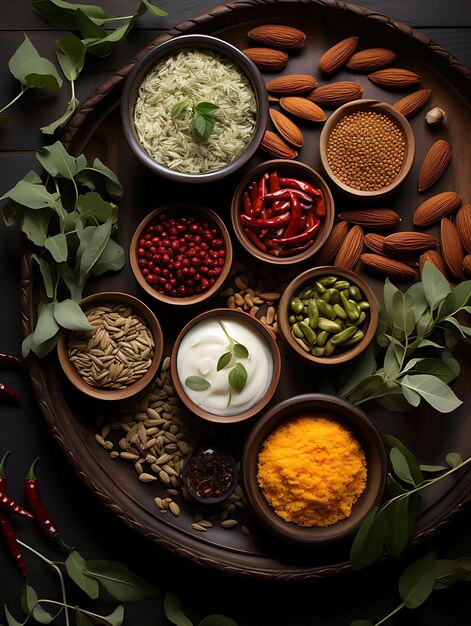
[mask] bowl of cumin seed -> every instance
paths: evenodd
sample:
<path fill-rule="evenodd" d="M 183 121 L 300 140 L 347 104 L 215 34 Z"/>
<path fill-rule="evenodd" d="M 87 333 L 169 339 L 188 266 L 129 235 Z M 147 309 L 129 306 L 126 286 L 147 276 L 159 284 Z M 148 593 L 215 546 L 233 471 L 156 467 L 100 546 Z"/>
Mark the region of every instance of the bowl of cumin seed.
<path fill-rule="evenodd" d="M 60 364 L 64 373 L 70 382 L 81 392 L 96 399 L 110 401 L 116 401 L 131 397 L 141 392 L 154 380 L 162 357 L 163 347 L 163 334 L 158 320 L 152 311 L 140 300 L 128 294 L 119 292 L 102 292 L 88 296 L 81 301 L 80 305 L 90 323 L 91 331 L 75 331 L 62 329 L 58 336 L 57 351 Z"/>

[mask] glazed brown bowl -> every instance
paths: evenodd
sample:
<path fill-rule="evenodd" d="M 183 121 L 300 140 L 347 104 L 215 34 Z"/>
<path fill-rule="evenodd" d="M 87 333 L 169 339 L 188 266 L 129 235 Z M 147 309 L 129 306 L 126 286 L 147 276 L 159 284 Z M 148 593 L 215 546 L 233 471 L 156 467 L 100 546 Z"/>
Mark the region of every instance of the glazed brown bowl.
<path fill-rule="evenodd" d="M 280 539 L 295 544 L 306 546 L 315 546 L 352 538 L 367 515 L 381 500 L 385 489 L 387 474 L 387 456 L 385 446 L 378 430 L 361 409 L 339 398 L 323 394 L 304 394 L 285 400 L 270 410 L 259 419 L 248 435 L 242 455 L 241 469 L 244 491 L 249 505 L 262 525 L 270 532 Z M 279 516 L 269 504 L 258 482 L 258 458 L 265 440 L 275 428 L 302 414 L 318 414 L 338 422 L 350 431 L 360 444 L 365 454 L 367 472 L 366 487 L 353 507 L 349 517 L 328 526 L 300 526 L 292 522 L 287 522 Z"/>
<path fill-rule="evenodd" d="M 159 367 L 163 351 L 163 334 L 158 320 L 152 311 L 140 300 L 126 293 L 116 292 L 100 292 L 86 297 L 79 303 L 84 311 L 91 307 L 106 302 L 123 304 L 130 307 L 135 314 L 142 318 L 152 334 L 155 345 L 151 366 L 141 378 L 124 389 L 110 389 L 95 387 L 84 381 L 70 360 L 68 354 L 68 339 L 73 331 L 62 329 L 58 335 L 57 352 L 60 364 L 65 375 L 76 388 L 83 393 L 98 400 L 117 401 L 129 398 L 138 394 L 153 382 Z"/>
<path fill-rule="evenodd" d="M 302 162 L 284 159 L 277 159 L 261 163 L 246 174 L 240 181 L 233 195 L 231 205 L 231 215 L 232 225 L 237 238 L 246 251 L 257 259 L 267 264 L 282 266 L 291 266 L 305 262 L 319 250 L 328 238 L 334 224 L 335 210 L 333 197 L 327 184 L 320 174 L 310 167 Z M 249 184 L 254 181 L 258 181 L 265 172 L 271 173 L 276 171 L 280 177 L 301 179 L 321 190 L 324 196 L 326 214 L 315 237 L 314 242 L 308 249 L 295 255 L 285 257 L 272 255 L 259 249 L 247 238 L 240 221 L 240 216 L 243 211 L 243 200 L 244 192 Z"/>
<path fill-rule="evenodd" d="M 275 339 L 271 332 L 256 318 L 242 311 L 225 308 L 219 308 L 204 312 L 192 319 L 180 332 L 173 346 L 170 369 L 173 383 L 176 393 L 187 409 L 199 417 L 207 421 L 224 424 L 240 422 L 249 419 L 261 411 L 273 397 L 279 383 L 281 372 L 281 356 Z M 235 318 L 248 325 L 257 331 L 265 342 L 271 355 L 273 366 L 272 377 L 264 394 L 254 405 L 240 413 L 225 416 L 210 412 L 192 401 L 187 394 L 178 374 L 177 360 L 179 348 L 187 332 L 200 322 L 209 318 L 228 319 Z M 225 352 L 223 347 L 221 353 Z"/>
<path fill-rule="evenodd" d="M 157 300 L 164 303 L 178 306 L 195 305 L 207 300 L 216 295 L 223 286 L 231 269 L 233 252 L 231 238 L 226 226 L 220 217 L 208 207 L 190 202 L 176 202 L 160 206 L 145 217 L 137 227 L 131 241 L 129 252 L 130 263 L 134 276 L 142 288 L 151 296 Z M 142 233 L 146 228 L 156 217 L 165 212 L 177 212 L 179 211 L 194 214 L 216 225 L 221 231 L 226 254 L 225 261 L 221 274 L 216 278 L 214 284 L 202 293 L 184 297 L 173 297 L 159 292 L 147 283 L 140 270 L 137 253 L 138 245 Z"/>
<path fill-rule="evenodd" d="M 137 62 L 125 82 L 121 99 L 121 117 L 124 134 L 131 151 L 140 161 L 144 165 L 154 173 L 178 183 L 197 183 L 201 184 L 219 180 L 233 173 L 243 166 L 254 154 L 261 142 L 268 122 L 268 97 L 264 81 L 259 71 L 253 62 L 236 47 L 222 40 L 212 36 L 201 34 L 191 34 L 173 38 L 159 45 L 151 50 Z M 233 161 L 220 169 L 204 173 L 193 174 L 176 171 L 162 165 L 153 159 L 145 150 L 140 141 L 133 121 L 135 104 L 138 96 L 139 88 L 148 73 L 162 60 L 185 49 L 189 50 L 200 49 L 215 53 L 235 63 L 248 80 L 256 97 L 257 111 L 256 124 L 252 137 L 243 150 Z"/>
<path fill-rule="evenodd" d="M 368 99 L 363 99 L 350 102 L 341 106 L 333 112 L 323 127 L 320 138 L 319 147 L 322 164 L 328 177 L 340 191 L 349 196 L 355 198 L 376 200 L 383 198 L 389 195 L 402 183 L 409 173 L 413 165 L 415 150 L 415 141 L 412 129 L 406 118 L 392 106 L 384 102 Z M 336 177 L 331 168 L 327 156 L 327 145 L 331 134 L 335 126 L 346 116 L 359 111 L 370 111 L 384 114 L 396 124 L 401 131 L 406 146 L 403 164 L 396 178 L 387 186 L 379 190 L 367 191 L 356 189 L 344 183 Z"/>
<path fill-rule="evenodd" d="M 366 281 L 352 271 L 333 266 L 320 266 L 313 269 L 307 270 L 292 280 L 283 293 L 278 308 L 278 326 L 281 338 L 287 346 L 306 362 L 325 367 L 339 366 L 344 365 L 358 358 L 374 340 L 378 322 L 378 308 L 375 296 Z M 359 288 L 371 307 L 366 312 L 366 319 L 358 328 L 364 331 L 364 337 L 356 344 L 349 348 L 342 349 L 329 356 L 319 357 L 305 351 L 294 339 L 290 330 L 289 320 L 291 299 L 298 294 L 303 287 L 316 281 L 324 276 L 335 276 L 348 281 Z"/>

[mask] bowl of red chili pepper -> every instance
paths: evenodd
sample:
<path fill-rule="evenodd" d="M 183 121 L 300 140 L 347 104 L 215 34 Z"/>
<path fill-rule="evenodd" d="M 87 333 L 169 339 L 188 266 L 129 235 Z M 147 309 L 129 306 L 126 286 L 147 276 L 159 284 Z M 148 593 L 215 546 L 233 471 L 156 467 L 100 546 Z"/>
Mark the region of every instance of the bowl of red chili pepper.
<path fill-rule="evenodd" d="M 333 197 L 327 184 L 320 174 L 303 162 L 279 159 L 261 163 L 245 175 L 238 185 L 233 195 L 231 207 L 232 224 L 236 235 L 243 247 L 253 256 L 266 263 L 276 265 L 292 265 L 302 263 L 315 254 L 325 242 L 333 227 L 335 210 Z"/>
<path fill-rule="evenodd" d="M 210 209 L 202 205 L 186 202 L 175 202 L 158 207 L 144 218 L 136 229 L 130 245 L 130 264 L 135 277 L 143 289 L 154 298 L 167 304 L 178 305 L 196 305 L 214 296 L 223 285 L 230 271 L 232 260 L 232 245 L 229 233 L 224 223 L 218 215 Z"/>

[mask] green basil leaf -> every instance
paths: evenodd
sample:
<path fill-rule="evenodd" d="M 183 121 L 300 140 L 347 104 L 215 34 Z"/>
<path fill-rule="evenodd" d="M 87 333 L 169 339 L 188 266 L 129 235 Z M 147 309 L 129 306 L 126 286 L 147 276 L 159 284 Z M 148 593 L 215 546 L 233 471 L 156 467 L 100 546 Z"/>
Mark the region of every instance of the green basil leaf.
<path fill-rule="evenodd" d="M 78 174 L 76 178 L 77 181 L 86 186 L 93 191 L 95 188 L 94 177 L 94 173 L 104 177 L 107 192 L 113 199 L 118 200 L 122 197 L 123 189 L 115 173 L 100 161 L 100 159 L 96 158 L 93 163 L 93 167 L 88 167 Z"/>
<path fill-rule="evenodd" d="M 47 261 L 41 257 L 34 253 L 30 257 L 38 264 L 41 274 L 47 298 L 52 298 L 54 291 L 54 286 L 50 267 Z"/>
<path fill-rule="evenodd" d="M 93 626 L 93 623 L 80 611 L 78 607 L 76 607 L 76 612 L 75 616 L 76 622 L 76 626 Z"/>
<path fill-rule="evenodd" d="M 230 386 L 235 392 L 240 393 L 244 388 L 247 381 L 247 371 L 245 367 L 240 363 L 238 363 L 230 370 L 228 378 Z"/>
<path fill-rule="evenodd" d="M 76 176 L 77 172 L 80 172 L 87 164 L 85 156 L 81 155 L 77 158 L 68 154 L 64 146 L 59 140 L 53 144 L 42 148 L 36 152 L 36 157 L 46 171 L 54 177 L 62 177 L 71 180 Z"/>
<path fill-rule="evenodd" d="M 97 580 L 91 577 L 86 574 L 86 561 L 76 550 L 70 553 L 65 562 L 66 570 L 69 576 L 90 598 L 95 599 L 99 597 L 99 585 Z"/>
<path fill-rule="evenodd" d="M 450 286 L 447 280 L 434 264 L 426 261 L 422 271 L 422 282 L 424 293 L 432 311 L 434 311 L 446 297 L 450 294 L 451 290 Z"/>
<path fill-rule="evenodd" d="M 90 38 L 95 40 L 99 40 L 106 37 L 107 31 L 99 26 L 96 20 L 93 19 L 82 7 L 78 7 L 75 12 L 76 29 L 79 30 L 83 38 Z M 85 39 L 82 42 L 86 49 L 87 48 Z"/>
<path fill-rule="evenodd" d="M 102 23 L 106 16 L 102 8 L 94 5 L 70 3 L 63 0 L 32 0 L 32 5 L 41 15 L 47 22 L 64 30 L 77 30 L 76 11 L 80 9 L 84 13 L 90 18 L 94 20 L 98 23 Z"/>
<path fill-rule="evenodd" d="M 456 328 L 455 326 L 450 324 L 446 327 L 444 335 L 446 347 L 450 350 L 454 350 L 457 346 L 463 342 L 463 334 L 461 333 L 461 329 Z"/>
<path fill-rule="evenodd" d="M 80 282 L 84 283 L 89 274 L 92 270 L 95 264 L 101 255 L 111 235 L 112 223 L 112 219 L 108 218 L 106 222 L 98 226 L 94 229 L 80 258 Z"/>
<path fill-rule="evenodd" d="M 387 477 L 387 486 L 386 484 L 388 494 L 392 497 L 409 492 L 402 484 L 401 485 L 389 471 Z"/>
<path fill-rule="evenodd" d="M 435 556 L 431 550 L 425 556 L 411 564 L 402 574 L 399 580 L 399 593 L 404 604 L 407 608 L 412 609 L 416 608 L 422 604 L 428 597 L 433 590 L 435 579 Z"/>
<path fill-rule="evenodd" d="M 420 469 L 424 472 L 431 473 L 442 472 L 447 470 L 446 466 L 430 465 L 420 464 Z"/>
<path fill-rule="evenodd" d="M 237 623 L 232 619 L 223 615 L 218 614 L 214 614 L 206 617 L 200 622 L 198 626 L 237 626 Z"/>
<path fill-rule="evenodd" d="M 386 540 L 386 548 L 393 558 L 399 560 L 401 555 L 408 543 L 410 539 L 415 521 L 415 516 L 411 515 L 409 508 L 409 498 L 403 498 L 394 502 L 385 509 L 385 511 L 389 526 L 389 535 Z"/>
<path fill-rule="evenodd" d="M 414 486 L 417 486 L 412 475 L 406 456 L 397 448 L 397 447 L 393 447 L 390 451 L 389 455 L 394 472 L 398 478 L 407 483 Z"/>
<path fill-rule="evenodd" d="M 221 107 L 219 107 L 219 106 L 210 102 L 200 102 L 194 107 L 197 112 L 204 116 L 212 113 Z"/>
<path fill-rule="evenodd" d="M 467 573 L 458 561 L 455 560 L 441 559 L 436 561 L 436 565 L 434 589 L 443 589 L 448 587 L 456 582 L 465 578 Z"/>
<path fill-rule="evenodd" d="M 249 357 L 249 352 L 247 348 L 243 345 L 239 343 L 236 343 L 233 348 L 233 352 L 235 357 L 239 358 L 246 359 Z"/>
<path fill-rule="evenodd" d="M 428 309 L 423 315 L 419 317 L 416 324 L 416 328 L 418 337 L 422 337 L 427 334 L 433 325 L 434 323 L 432 314 Z"/>
<path fill-rule="evenodd" d="M 58 61 L 64 74 L 69 81 L 75 81 L 79 75 L 83 68 L 85 57 L 85 48 L 82 42 L 77 36 L 72 33 L 67 33 L 63 38 L 55 42 L 56 53 Z"/>
<path fill-rule="evenodd" d="M 58 128 L 63 128 L 71 118 L 74 113 L 79 105 L 79 102 L 74 96 L 68 103 L 66 110 L 63 115 L 56 120 L 45 126 L 40 129 L 43 134 L 49 135 L 53 135 Z"/>
<path fill-rule="evenodd" d="M 42 624 L 48 624 L 52 622 L 56 618 L 58 614 L 53 615 L 48 612 L 38 603 L 35 606 L 32 612 L 33 618 L 38 622 Z"/>
<path fill-rule="evenodd" d="M 4 611 L 8 626 L 23 626 L 23 622 L 18 622 L 11 614 L 8 609 L 6 605 L 4 603 Z"/>
<path fill-rule="evenodd" d="M 391 435 L 383 434 L 382 436 L 385 443 L 388 448 L 391 449 L 395 447 L 403 454 L 406 459 L 414 484 L 419 485 L 424 482 L 424 477 L 420 469 L 419 463 L 413 453 L 397 438 Z"/>
<path fill-rule="evenodd" d="M 445 323 L 450 324 L 457 329 L 458 333 L 460 334 L 462 338 L 466 338 L 467 336 L 471 336 L 471 328 L 461 325 L 454 317 L 450 316 L 441 321 Z"/>
<path fill-rule="evenodd" d="M 459 376 L 460 372 L 460 366 L 457 360 L 453 356 L 452 352 L 446 348 L 441 351 L 441 358 L 443 362 L 447 364 L 447 365 L 452 371 L 454 373 L 455 377 Z"/>
<path fill-rule="evenodd" d="M 124 249 L 111 238 L 107 243 L 102 253 L 95 264 L 92 270 L 93 275 L 98 276 L 108 271 L 118 271 L 124 266 L 125 260 Z"/>
<path fill-rule="evenodd" d="M 195 111 L 193 118 L 192 126 L 197 133 L 199 135 L 203 138 L 206 138 L 210 135 L 214 128 L 215 122 L 214 117 L 207 115 L 202 115 Z"/>
<path fill-rule="evenodd" d="M 23 180 L 19 180 L 13 188 L 0 197 L 0 200 L 8 198 L 20 204 L 33 209 L 37 209 L 49 207 L 57 211 L 57 204 L 59 197 L 57 193 L 52 194 L 48 192 L 44 185 L 40 185 Z"/>
<path fill-rule="evenodd" d="M 25 208 L 23 205 L 16 202 L 12 200 L 8 200 L 0 209 L 0 212 L 5 226 L 10 227 L 20 224 L 23 220 L 25 212 Z"/>
<path fill-rule="evenodd" d="M 21 225 L 21 229 L 28 239 L 38 246 L 43 246 L 48 236 L 48 229 L 53 213 L 52 209 L 46 208 L 40 210 L 32 209 L 24 209 L 24 217 Z"/>
<path fill-rule="evenodd" d="M 349 397 L 350 402 L 356 404 L 376 395 L 381 395 L 385 388 L 383 377 L 379 374 L 375 374 L 365 378 L 361 383 L 350 392 Z"/>
<path fill-rule="evenodd" d="M 210 388 L 211 386 L 209 382 L 203 378 L 198 376 L 190 376 L 185 379 L 185 385 L 194 391 L 203 391 Z"/>
<path fill-rule="evenodd" d="M 120 605 L 108 616 L 100 615 L 93 614 L 93 620 L 98 623 L 107 625 L 112 626 L 122 626 L 124 619 L 124 607 Z"/>
<path fill-rule="evenodd" d="M 411 389 L 420 395 L 434 408 L 443 413 L 448 413 L 454 410 L 462 404 L 462 401 L 458 399 L 452 390 L 443 382 L 435 376 L 422 374 L 408 374 L 403 377 L 401 382 L 402 386 Z"/>
<path fill-rule="evenodd" d="M 43 306 L 40 311 L 34 332 L 34 336 L 32 348 L 35 353 L 36 353 L 35 347 L 49 340 L 55 336 L 59 330 L 59 326 L 54 315 L 54 303 L 50 303 Z"/>
<path fill-rule="evenodd" d="M 421 401 L 421 396 L 417 392 L 412 389 L 410 389 L 407 385 L 403 385 L 401 380 L 401 388 L 403 395 L 405 399 L 411 407 L 418 407 Z"/>
<path fill-rule="evenodd" d="M 134 601 L 154 596 L 158 593 L 156 589 L 143 579 L 136 575 L 123 565 L 117 562 L 102 560 L 85 561 L 84 568 L 84 572 L 98 581 L 112 597 L 119 601 Z"/>
<path fill-rule="evenodd" d="M 59 91 L 63 81 L 60 77 L 54 65 L 47 59 L 41 57 L 27 36 L 24 35 L 25 39 L 10 59 L 9 64 L 9 68 L 14 77 L 27 87 L 44 88 L 54 92 Z"/>
<path fill-rule="evenodd" d="M 190 99 L 186 98 L 177 103 L 172 107 L 171 112 L 171 118 L 174 119 L 178 118 L 182 115 L 184 111 L 188 109 L 191 104 Z"/>
<path fill-rule="evenodd" d="M 402 388 L 399 383 L 393 383 L 389 382 L 389 392 L 383 396 L 377 397 L 373 400 L 379 405 L 390 411 L 399 412 L 406 412 L 411 410 L 411 405 L 404 396 Z"/>
<path fill-rule="evenodd" d="M 29 354 L 31 350 L 34 337 L 34 332 L 32 332 L 22 341 L 21 352 L 23 357 L 25 358 Z"/>
<path fill-rule="evenodd" d="M 375 373 L 376 369 L 376 362 L 373 348 L 369 347 L 365 352 L 365 353 L 355 365 L 355 367 L 349 368 L 342 379 L 343 382 L 338 394 L 342 398 L 346 398 L 356 387 L 362 383 L 364 379 Z"/>
<path fill-rule="evenodd" d="M 20 600 L 21 608 L 25 614 L 31 613 L 33 609 L 38 598 L 37 594 L 33 588 L 29 584 L 25 583 L 22 589 Z"/>
<path fill-rule="evenodd" d="M 170 622 L 176 626 L 192 626 L 191 622 L 186 616 L 181 608 L 181 604 L 177 596 L 173 592 L 169 592 L 165 595 L 164 602 L 164 608 L 165 614 L 167 618 Z"/>
<path fill-rule="evenodd" d="M 217 371 L 219 371 L 225 368 L 230 362 L 232 358 L 232 351 L 231 351 L 224 353 L 219 359 L 217 363 Z"/>
<path fill-rule="evenodd" d="M 413 284 L 406 292 L 406 294 L 412 297 L 413 304 L 414 314 L 416 320 L 422 315 L 429 306 L 429 303 L 426 298 L 423 283 L 419 282 Z"/>
<path fill-rule="evenodd" d="M 134 20 L 131 21 L 118 27 L 113 31 L 105 36 L 93 37 L 94 36 L 83 39 L 83 43 L 86 49 L 86 51 L 93 55 L 103 57 L 112 53 L 116 44 L 117 43 L 127 36 L 134 26 Z"/>
<path fill-rule="evenodd" d="M 362 569 L 376 560 L 382 554 L 389 531 L 388 523 L 385 514 L 375 507 L 370 512 L 361 525 L 356 535 L 352 545 L 350 556 L 353 572 Z"/>
<path fill-rule="evenodd" d="M 440 359 L 430 358 L 423 358 L 415 365 L 415 372 L 426 373 L 436 376 L 445 383 L 448 384 L 456 378 L 458 374 L 446 363 Z"/>
<path fill-rule="evenodd" d="M 163 10 L 158 8 L 153 5 L 147 0 L 142 0 L 142 2 L 149 11 L 151 13 L 157 16 L 166 16 L 167 14 L 168 13 Z"/>
<path fill-rule="evenodd" d="M 58 263 L 66 261 L 68 257 L 67 240 L 65 234 L 60 233 L 46 239 L 44 243 L 44 247 L 49 251 L 56 262 Z"/>
<path fill-rule="evenodd" d="M 452 453 L 447 454 L 445 458 L 446 461 L 450 468 L 455 468 L 460 466 L 464 462 L 463 459 L 460 454 L 455 452 L 450 452 Z"/>
<path fill-rule="evenodd" d="M 84 195 L 79 195 L 77 202 L 77 211 L 82 219 L 84 225 L 95 225 L 97 221 L 101 223 L 106 222 L 110 217 L 114 225 L 117 221 L 117 206 L 112 203 L 106 202 L 98 192 L 89 192 Z"/>
<path fill-rule="evenodd" d="M 88 331 L 92 330 L 92 327 L 88 321 L 86 316 L 79 305 L 71 299 L 67 299 L 60 302 L 55 302 L 54 312 L 54 316 L 58 324 L 67 329 L 74 331 Z"/>
<path fill-rule="evenodd" d="M 397 347 L 395 343 L 391 343 L 388 348 L 385 355 L 384 360 L 384 371 L 385 377 L 390 379 L 394 379 L 401 369 L 399 359 L 398 361 Z"/>
<path fill-rule="evenodd" d="M 439 307 L 438 318 L 437 322 L 454 315 L 462 308 L 469 303 L 471 296 L 471 280 L 467 280 L 458 284 L 448 295 Z"/>

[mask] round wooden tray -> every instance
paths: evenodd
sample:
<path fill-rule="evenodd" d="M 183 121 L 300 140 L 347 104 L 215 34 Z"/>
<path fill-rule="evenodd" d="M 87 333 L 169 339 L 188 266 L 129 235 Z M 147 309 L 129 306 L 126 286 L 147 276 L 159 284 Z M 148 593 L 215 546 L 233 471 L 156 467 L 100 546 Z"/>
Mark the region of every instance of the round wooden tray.
<path fill-rule="evenodd" d="M 349 545 L 306 551 L 284 545 L 262 531 L 248 512 L 241 513 L 240 520 L 254 532 L 252 538 L 239 531 L 216 528 L 202 535 L 191 529 L 192 512 L 183 505 L 181 517 L 162 516 L 153 503 L 157 488 L 139 483 L 131 466 L 111 459 L 94 441 L 95 416 L 101 408 L 78 394 L 66 382 L 54 354 L 41 362 L 31 358 L 30 369 L 34 390 L 51 431 L 82 480 L 118 517 L 154 542 L 180 556 L 229 573 L 271 579 L 302 580 L 336 575 L 349 570 Z M 153 41 L 146 50 L 181 33 L 201 32 L 218 36 L 243 49 L 250 45 L 246 33 L 258 24 L 277 22 L 298 27 L 307 33 L 307 43 L 301 52 L 291 56 L 285 73 L 317 73 L 317 60 L 326 49 L 347 36 L 358 35 L 361 47 L 389 47 L 398 54 L 397 66 L 412 70 L 423 76 L 423 86 L 433 89 L 430 106 L 440 105 L 449 115 L 448 126 L 431 132 L 420 113 L 412 122 L 418 150 L 412 172 L 400 190 L 381 204 L 395 209 L 403 216 L 402 229 L 412 228 L 412 211 L 421 201 L 416 190 L 417 174 L 426 151 L 437 138 L 445 138 L 453 145 L 453 161 L 442 180 L 433 188 L 433 193 L 449 189 L 459 192 L 466 202 L 471 199 L 470 158 L 471 75 L 467 69 L 443 49 L 405 25 L 368 10 L 333 0 L 315 2 L 297 1 L 245 0 L 224 5 L 183 23 Z M 127 250 L 135 227 L 151 209 L 170 201 L 196 199 L 217 211 L 229 225 L 230 196 L 238 181 L 237 176 L 198 190 L 180 187 L 150 174 L 131 154 L 122 135 L 118 106 L 121 87 L 134 61 L 101 85 L 76 114 L 62 138 L 72 155 L 84 152 L 90 161 L 97 156 L 117 173 L 125 189 L 119 217 L 119 243 Z M 423 463 L 440 464 L 448 451 L 459 451 L 464 458 L 471 454 L 470 387 L 467 383 L 470 367 L 461 354 L 462 373 L 452 388 L 465 403 L 451 415 L 442 415 L 426 406 L 404 414 L 392 413 L 373 405 L 364 407 L 382 432 L 394 434 L 410 447 Z M 421 513 L 412 544 L 429 539 L 466 503 L 471 483 L 471 471 L 439 483 L 424 493 Z M 161 322 L 166 342 L 164 354 L 169 354 L 172 342 L 184 324 L 202 308 L 180 312 L 149 301 L 133 277 L 128 261 L 122 271 L 91 284 L 88 291 L 119 290 L 138 296 L 151 306 Z M 281 347 L 283 363 L 282 382 L 271 404 L 299 393 L 317 391 L 316 374 Z M 21 303 L 23 334 L 31 333 L 36 289 L 30 258 L 25 253 L 22 270 Z M 318 150 L 320 128 L 300 123 L 306 140 L 298 158 L 322 172 Z M 375 87 L 365 76 L 342 70 L 328 81 L 352 79 L 364 84 L 364 96 L 393 103 L 402 95 Z M 216 435 L 229 438 L 238 452 L 252 422 L 221 427 Z M 380 297 L 383 281 L 364 274 L 374 291 Z M 337 211 L 359 205 L 336 196 Z M 259 154 L 247 166 L 247 170 L 264 158 Z M 215 299 L 209 306 L 224 305 L 224 301 Z M 235 256 L 241 258 L 242 250 L 235 248 Z"/>

